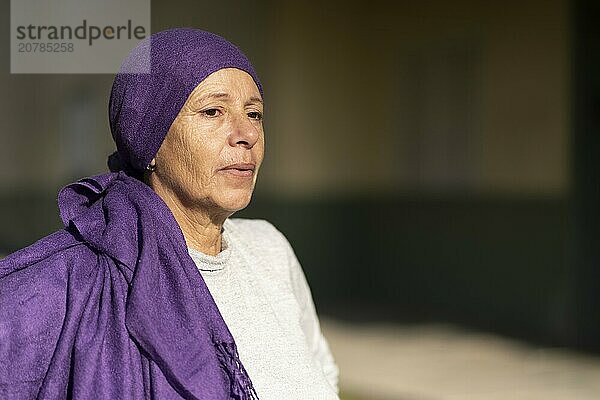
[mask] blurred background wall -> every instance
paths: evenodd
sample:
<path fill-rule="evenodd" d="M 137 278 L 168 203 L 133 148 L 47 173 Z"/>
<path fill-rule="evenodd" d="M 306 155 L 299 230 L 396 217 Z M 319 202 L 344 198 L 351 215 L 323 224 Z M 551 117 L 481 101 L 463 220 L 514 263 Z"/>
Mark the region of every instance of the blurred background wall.
<path fill-rule="evenodd" d="M 270 220 L 289 237 L 305 270 L 320 313 L 355 321 L 446 321 L 544 343 L 600 348 L 600 325 L 595 311 L 600 304 L 597 237 L 598 163 L 590 154 L 597 147 L 597 56 L 589 50 L 598 32 L 593 23 L 598 8 L 590 1 L 570 2 L 566 0 L 494 1 L 281 1 L 269 0 L 204 2 L 191 0 L 161 1 L 152 1 L 152 31 L 175 26 L 193 26 L 223 35 L 244 50 L 256 67 L 265 88 L 267 155 L 252 205 L 238 215 Z M 56 191 L 72 180 L 106 171 L 106 157 L 113 149 L 106 115 L 112 75 L 10 75 L 8 58 L 3 56 L 0 79 L 0 252 L 7 254 L 61 227 L 56 206 Z M 0 53 L 9 54 L 9 3 L 2 2 L 3 30 Z"/>

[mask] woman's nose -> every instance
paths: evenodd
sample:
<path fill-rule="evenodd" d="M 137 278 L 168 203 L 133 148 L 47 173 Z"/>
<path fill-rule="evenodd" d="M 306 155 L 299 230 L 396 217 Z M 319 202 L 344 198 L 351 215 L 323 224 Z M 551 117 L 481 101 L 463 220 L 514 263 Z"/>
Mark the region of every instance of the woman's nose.
<path fill-rule="evenodd" d="M 229 136 L 229 144 L 234 147 L 239 146 L 245 147 L 249 149 L 253 147 L 259 139 L 261 128 L 260 122 L 252 121 L 245 111 L 241 113 L 236 114 L 231 123 L 231 132 Z"/>

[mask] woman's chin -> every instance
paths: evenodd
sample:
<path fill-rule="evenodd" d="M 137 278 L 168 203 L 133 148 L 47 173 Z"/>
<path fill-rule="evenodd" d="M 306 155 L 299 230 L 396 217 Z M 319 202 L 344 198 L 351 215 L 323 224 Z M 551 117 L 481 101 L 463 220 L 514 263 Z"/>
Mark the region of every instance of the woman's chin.
<path fill-rule="evenodd" d="M 251 200 L 252 194 L 252 190 L 234 190 L 229 193 L 216 201 L 215 203 L 223 210 L 231 213 L 242 210 L 247 207 Z"/>

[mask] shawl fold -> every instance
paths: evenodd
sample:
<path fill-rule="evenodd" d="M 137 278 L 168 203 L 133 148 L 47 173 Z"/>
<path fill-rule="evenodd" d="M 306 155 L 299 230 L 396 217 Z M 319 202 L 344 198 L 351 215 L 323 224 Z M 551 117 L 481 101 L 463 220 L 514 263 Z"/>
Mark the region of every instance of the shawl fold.
<path fill-rule="evenodd" d="M 126 399 L 135 398 L 224 400 L 231 399 L 256 399 L 257 395 L 238 355 L 235 343 L 207 287 L 188 253 L 184 236 L 169 208 L 151 188 L 123 171 L 83 178 L 62 188 L 58 195 L 59 213 L 66 228 L 50 235 L 0 261 L 0 360 L 0 398 L 63 398 Z"/>

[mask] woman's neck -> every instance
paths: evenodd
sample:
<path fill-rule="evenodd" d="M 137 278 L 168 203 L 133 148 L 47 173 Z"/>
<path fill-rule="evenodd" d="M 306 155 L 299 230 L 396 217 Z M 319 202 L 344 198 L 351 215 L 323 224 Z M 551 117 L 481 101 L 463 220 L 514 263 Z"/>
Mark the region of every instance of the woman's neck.
<path fill-rule="evenodd" d="M 205 254 L 214 256 L 221 252 L 222 246 L 222 232 L 223 222 L 216 222 L 204 215 L 200 215 L 190 210 L 185 209 L 181 209 L 177 207 L 173 208 L 167 202 L 182 231 L 186 241 L 187 246 L 200 251 Z"/>
<path fill-rule="evenodd" d="M 197 208 L 192 209 L 184 206 L 178 198 L 171 191 L 162 189 L 161 185 L 153 188 L 158 195 L 163 199 L 173 214 L 183 233 L 187 246 L 200 251 L 205 254 L 214 256 L 221 252 L 222 246 L 222 233 L 223 225 L 228 215 L 221 213 L 212 213 L 208 210 Z"/>

